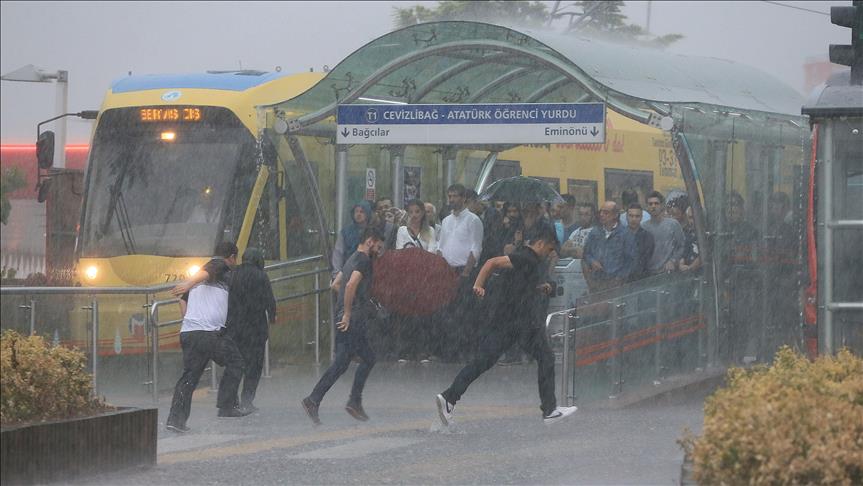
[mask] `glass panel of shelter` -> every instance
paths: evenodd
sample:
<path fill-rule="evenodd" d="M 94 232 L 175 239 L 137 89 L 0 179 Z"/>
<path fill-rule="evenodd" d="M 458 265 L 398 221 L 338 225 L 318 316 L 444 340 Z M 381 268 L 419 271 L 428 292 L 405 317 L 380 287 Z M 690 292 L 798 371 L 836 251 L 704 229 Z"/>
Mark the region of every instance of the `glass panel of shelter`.
<path fill-rule="evenodd" d="M 829 128 L 832 132 L 833 185 L 832 219 L 847 222 L 857 222 L 836 227 L 833 236 L 833 280 L 832 285 L 834 302 L 851 303 L 863 302 L 863 274 L 859 270 L 863 265 L 863 257 L 860 250 L 863 246 L 863 227 L 859 226 L 859 221 L 863 220 L 863 146 L 863 119 L 857 118 L 831 120 Z M 852 349 L 863 349 L 863 310 L 849 310 L 834 313 L 835 338 L 837 347 L 846 346 Z M 829 127 L 822 127 L 822 132 Z M 850 271 L 839 269 L 855 269 Z"/>
<path fill-rule="evenodd" d="M 784 343 L 795 345 L 799 343 L 799 304 L 795 288 L 785 287 L 784 281 L 796 286 L 803 267 L 800 263 L 806 174 L 803 156 L 807 139 L 802 132 L 800 118 L 771 116 L 756 112 L 730 113 L 726 110 L 713 110 L 700 104 L 682 112 L 683 130 L 693 152 L 693 157 L 702 182 L 712 257 L 710 264 L 715 264 L 720 308 L 719 333 L 720 353 L 726 359 L 739 362 L 745 358 L 770 359 L 778 345 Z M 753 316 L 751 312 L 753 308 L 762 310 Z"/>

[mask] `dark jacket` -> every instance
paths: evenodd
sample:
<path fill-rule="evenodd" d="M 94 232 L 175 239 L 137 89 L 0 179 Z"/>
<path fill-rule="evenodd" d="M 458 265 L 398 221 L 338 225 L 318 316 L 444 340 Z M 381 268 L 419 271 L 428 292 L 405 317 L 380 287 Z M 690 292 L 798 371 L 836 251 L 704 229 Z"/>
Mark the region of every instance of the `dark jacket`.
<path fill-rule="evenodd" d="M 652 234 L 643 228 L 639 226 L 638 230 L 633 234 L 629 228 L 626 228 L 635 238 L 637 253 L 637 258 L 628 280 L 633 281 L 647 277 L 649 275 L 648 268 L 648 264 L 654 251 L 655 242 Z"/>
<path fill-rule="evenodd" d="M 268 315 L 270 320 L 274 319 L 276 309 L 276 305 L 270 282 L 265 272 L 254 263 L 244 262 L 232 272 L 229 296 L 227 326 L 229 333 L 233 338 L 246 341 L 251 340 L 266 340 L 268 336 Z"/>

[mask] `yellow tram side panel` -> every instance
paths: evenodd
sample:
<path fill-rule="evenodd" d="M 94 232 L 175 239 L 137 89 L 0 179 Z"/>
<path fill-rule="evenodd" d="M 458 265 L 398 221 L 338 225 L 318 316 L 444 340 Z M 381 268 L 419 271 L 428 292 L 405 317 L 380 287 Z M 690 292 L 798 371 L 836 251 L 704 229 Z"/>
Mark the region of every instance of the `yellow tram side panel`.
<path fill-rule="evenodd" d="M 568 192 L 568 180 L 595 181 L 597 188 L 597 204 L 606 199 L 606 169 L 612 169 L 652 174 L 653 188 L 667 195 L 672 190 L 685 190 L 684 184 L 669 134 L 660 130 L 627 118 L 612 111 L 607 111 L 606 139 L 604 144 L 570 144 L 526 145 L 502 152 L 498 159 L 521 161 L 523 175 L 560 180 L 558 190 L 563 194 Z M 615 191 L 614 197 L 619 197 L 619 191 Z"/>
<path fill-rule="evenodd" d="M 175 103 L 167 103 L 160 98 L 169 88 L 155 89 L 124 93 L 114 93 L 109 90 L 100 109 L 100 116 L 108 109 L 141 106 L 158 106 L 187 105 L 223 107 L 231 110 L 257 139 L 260 130 L 256 106 L 275 103 L 301 94 L 323 78 L 322 73 L 302 73 L 283 77 L 244 91 L 182 88 L 182 97 Z M 210 259 L 209 255 L 190 258 L 179 258 L 151 255 L 127 255 L 109 258 L 80 258 L 77 264 L 78 279 L 84 287 L 115 287 L 148 286 L 183 281 L 193 267 L 200 267 Z M 108 296 L 99 296 L 99 354 L 105 356 L 147 353 L 145 330 L 146 317 L 143 296 L 122 295 Z M 87 347 L 91 323 L 89 313 L 76 310 L 70 312 L 68 339 L 62 340 L 78 347 Z M 178 339 L 179 324 L 160 329 L 160 349 L 179 349 Z M 164 322 L 180 318 L 178 306 L 168 305 L 159 309 L 159 321 Z M 302 313 L 287 305 L 281 313 L 287 319 L 308 314 L 304 307 Z M 96 278 L 86 278 L 86 270 L 96 268 Z M 156 296 L 157 300 L 171 298 L 167 292 Z M 82 297 L 82 304 L 88 303 L 87 298 Z"/>

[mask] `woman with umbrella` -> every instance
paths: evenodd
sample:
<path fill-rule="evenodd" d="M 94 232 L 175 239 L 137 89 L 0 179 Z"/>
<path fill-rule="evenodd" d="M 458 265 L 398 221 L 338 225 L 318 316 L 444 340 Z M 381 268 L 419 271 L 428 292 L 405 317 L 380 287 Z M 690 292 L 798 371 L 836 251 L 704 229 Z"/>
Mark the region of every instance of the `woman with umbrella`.
<path fill-rule="evenodd" d="M 510 202 L 505 202 L 502 211 L 504 215 L 503 220 L 503 229 L 504 233 L 503 238 L 504 245 L 509 244 L 516 246 L 520 246 L 523 240 L 521 218 L 521 212 L 519 207 L 516 203 Z"/>
<path fill-rule="evenodd" d="M 429 317 L 401 315 L 394 315 L 396 339 L 396 348 L 399 363 L 405 363 L 421 356 L 420 363 L 430 363 L 430 355 L 419 351 L 428 345 L 429 334 L 427 329 L 430 324 Z M 406 206 L 408 218 L 407 225 L 400 227 L 397 234 L 396 245 L 397 250 L 415 248 L 435 254 L 437 250 L 437 236 L 435 228 L 429 225 L 425 204 L 420 199 L 411 199 Z M 404 277 L 410 279 L 426 279 L 424 269 L 412 268 L 405 271 Z"/>
<path fill-rule="evenodd" d="M 434 253 L 437 249 L 437 237 L 435 228 L 430 226 L 425 209 L 425 204 L 417 198 L 409 201 L 406 207 L 408 221 L 406 225 L 399 227 L 396 240 L 396 249 L 401 249 L 413 247 L 419 248 Z"/>

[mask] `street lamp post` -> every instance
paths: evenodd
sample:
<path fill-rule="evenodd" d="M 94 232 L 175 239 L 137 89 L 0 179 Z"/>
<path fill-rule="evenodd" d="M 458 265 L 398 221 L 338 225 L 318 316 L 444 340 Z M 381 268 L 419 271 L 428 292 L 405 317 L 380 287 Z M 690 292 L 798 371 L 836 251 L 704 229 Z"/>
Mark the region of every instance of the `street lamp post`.
<path fill-rule="evenodd" d="M 55 99 L 55 111 L 61 115 L 67 113 L 68 99 L 68 87 L 69 73 L 65 70 L 59 70 L 55 72 L 47 72 L 31 64 L 25 66 L 2 76 L 0 79 L 8 81 L 33 82 L 49 83 L 56 80 L 57 92 Z M 65 168 L 66 122 L 65 117 L 57 120 L 56 143 L 60 150 L 55 150 L 54 159 L 54 167 L 61 168 Z"/>

